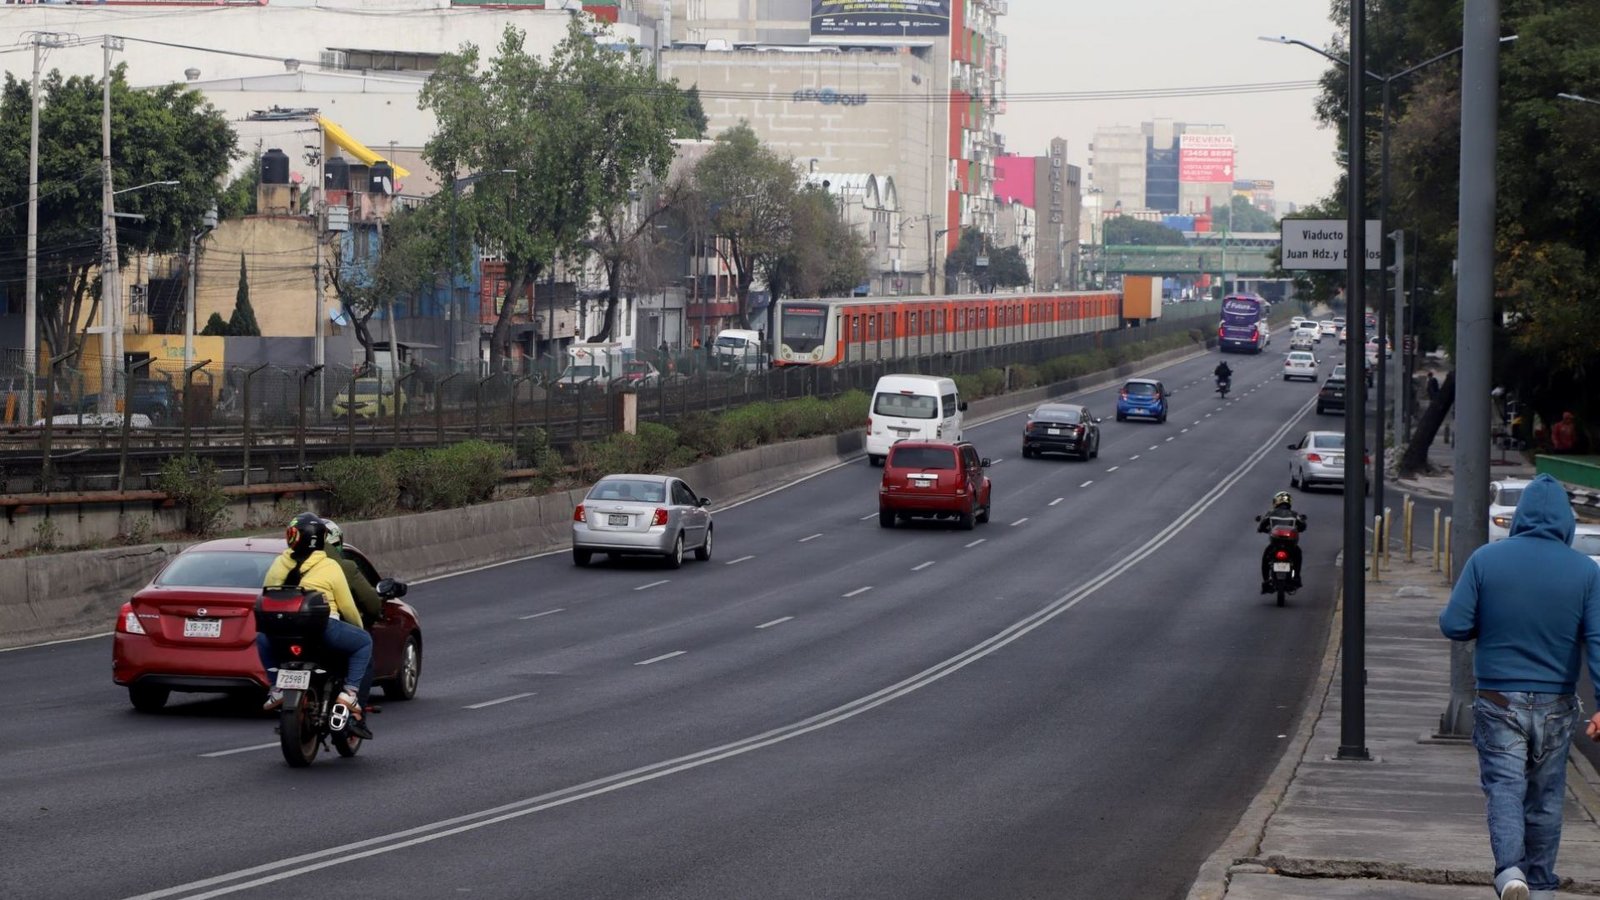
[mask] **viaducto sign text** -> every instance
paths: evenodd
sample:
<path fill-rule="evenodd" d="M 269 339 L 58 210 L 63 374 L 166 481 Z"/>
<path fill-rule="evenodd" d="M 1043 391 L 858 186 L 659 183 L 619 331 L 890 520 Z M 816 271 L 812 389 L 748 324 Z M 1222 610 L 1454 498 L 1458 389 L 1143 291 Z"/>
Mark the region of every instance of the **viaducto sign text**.
<path fill-rule="evenodd" d="M 1344 270 L 1348 268 L 1349 245 L 1346 234 L 1347 222 L 1341 219 L 1304 219 L 1284 218 L 1281 223 L 1281 267 L 1286 270 Z M 1378 220 L 1366 220 L 1365 269 L 1376 270 L 1380 268 L 1382 251 L 1381 224 Z"/>

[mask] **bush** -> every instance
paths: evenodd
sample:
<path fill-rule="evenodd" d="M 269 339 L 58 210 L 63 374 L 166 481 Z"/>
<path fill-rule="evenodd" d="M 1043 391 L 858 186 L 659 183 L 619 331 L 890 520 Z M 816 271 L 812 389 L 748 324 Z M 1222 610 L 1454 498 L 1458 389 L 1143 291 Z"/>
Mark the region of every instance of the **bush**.
<path fill-rule="evenodd" d="M 676 423 L 680 444 L 691 450 L 699 457 L 720 455 L 726 451 L 717 418 L 705 412 L 692 412 L 679 419 Z"/>
<path fill-rule="evenodd" d="M 185 529 L 196 536 L 205 537 L 216 531 L 226 517 L 227 498 L 221 488 L 219 475 L 214 462 L 187 455 L 168 459 L 162 468 L 157 480 L 157 488 L 167 494 L 185 511 Z"/>
<path fill-rule="evenodd" d="M 547 433 L 540 427 L 519 428 L 518 438 L 515 450 L 516 458 L 524 461 L 539 472 L 543 480 L 554 480 L 563 474 L 566 464 L 560 453 L 550 445 Z"/>
<path fill-rule="evenodd" d="M 425 477 L 420 480 L 421 490 L 419 498 L 426 508 L 443 509 L 459 507 L 491 499 L 511 459 L 511 449 L 503 445 L 473 440 L 425 452 Z"/>
<path fill-rule="evenodd" d="M 778 417 L 775 403 L 760 402 L 729 410 L 722 414 L 718 423 L 718 431 L 721 444 L 729 451 L 748 449 L 766 443 L 773 442 L 779 438 Z"/>
<path fill-rule="evenodd" d="M 314 478 L 326 486 L 329 496 L 329 515 L 356 518 L 374 518 L 391 514 L 400 500 L 400 486 L 394 468 L 381 460 L 377 461 L 368 458 L 345 457 L 326 460 L 316 464 Z"/>
<path fill-rule="evenodd" d="M 428 451 L 420 449 L 393 450 L 378 459 L 378 465 L 386 469 L 393 478 L 397 488 L 397 504 L 405 508 L 415 510 L 427 509 L 424 499 L 429 493 L 426 483 L 428 476 L 427 471 Z"/>

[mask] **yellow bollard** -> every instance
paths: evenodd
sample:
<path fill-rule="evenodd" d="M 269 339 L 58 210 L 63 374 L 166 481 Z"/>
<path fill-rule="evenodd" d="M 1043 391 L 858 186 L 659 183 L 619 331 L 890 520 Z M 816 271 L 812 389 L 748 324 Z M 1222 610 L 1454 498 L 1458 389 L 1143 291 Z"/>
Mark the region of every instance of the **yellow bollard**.
<path fill-rule="evenodd" d="M 1442 548 L 1441 541 L 1441 519 L 1442 511 L 1436 507 L 1433 512 L 1432 545 L 1432 570 L 1436 572 L 1440 571 L 1441 553 Z"/>
<path fill-rule="evenodd" d="M 1385 507 L 1382 518 L 1383 524 L 1383 532 L 1381 546 L 1381 554 L 1386 565 L 1389 561 L 1391 549 L 1390 544 L 1392 540 L 1393 512 L 1391 507 Z"/>
<path fill-rule="evenodd" d="M 1403 508 L 1403 525 L 1406 563 L 1414 563 L 1414 517 L 1415 503 L 1408 495 L 1405 500 Z"/>

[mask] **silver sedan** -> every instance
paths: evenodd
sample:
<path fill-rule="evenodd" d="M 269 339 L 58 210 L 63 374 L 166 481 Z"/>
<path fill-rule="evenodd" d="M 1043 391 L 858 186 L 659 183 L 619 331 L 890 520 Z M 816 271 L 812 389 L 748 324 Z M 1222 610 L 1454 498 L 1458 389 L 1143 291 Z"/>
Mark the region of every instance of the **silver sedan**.
<path fill-rule="evenodd" d="M 684 481 L 670 476 L 646 474 L 619 474 L 604 477 L 594 485 L 574 511 L 572 523 L 574 565 L 587 566 L 596 552 L 612 556 L 647 555 L 662 557 L 669 568 L 680 568 L 686 550 L 692 549 L 697 559 L 704 561 L 711 559 L 713 531 L 709 500 L 697 496 Z"/>
<path fill-rule="evenodd" d="M 1293 487 L 1305 490 L 1317 485 L 1334 485 L 1344 487 L 1344 475 L 1345 438 L 1343 432 L 1329 431 L 1309 431 L 1298 442 L 1287 447 L 1293 454 L 1290 465 L 1290 482 Z"/>

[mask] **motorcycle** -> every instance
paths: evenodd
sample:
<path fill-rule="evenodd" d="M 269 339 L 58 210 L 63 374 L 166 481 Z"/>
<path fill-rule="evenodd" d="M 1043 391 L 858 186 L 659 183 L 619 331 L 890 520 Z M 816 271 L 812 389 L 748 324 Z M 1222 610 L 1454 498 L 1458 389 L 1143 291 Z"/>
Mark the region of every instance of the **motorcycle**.
<path fill-rule="evenodd" d="M 1231 378 L 1220 377 L 1216 379 L 1217 391 L 1222 398 L 1226 398 L 1227 394 L 1231 388 Z"/>
<path fill-rule="evenodd" d="M 1269 532 L 1269 546 L 1270 558 L 1268 583 L 1276 594 L 1277 605 L 1281 607 L 1285 605 L 1287 595 L 1297 590 L 1298 573 L 1293 562 L 1294 554 L 1290 551 L 1298 545 L 1299 530 L 1291 527 L 1274 525 Z"/>
<path fill-rule="evenodd" d="M 355 757 L 364 741 L 348 729 L 351 711 L 335 702 L 345 685 L 343 675 L 347 663 L 342 654 L 325 646 L 323 636 L 331 613 L 325 595 L 295 587 L 264 588 L 254 608 L 257 631 L 266 635 L 279 665 L 268 673 L 274 680 L 274 687 L 284 693 L 277 730 L 282 754 L 291 768 L 311 766 L 320 751 L 330 745 L 343 758 Z M 387 600 L 405 596 L 407 589 L 405 583 L 385 578 L 375 586 L 379 596 Z"/>

